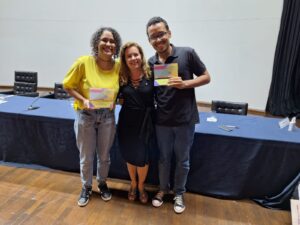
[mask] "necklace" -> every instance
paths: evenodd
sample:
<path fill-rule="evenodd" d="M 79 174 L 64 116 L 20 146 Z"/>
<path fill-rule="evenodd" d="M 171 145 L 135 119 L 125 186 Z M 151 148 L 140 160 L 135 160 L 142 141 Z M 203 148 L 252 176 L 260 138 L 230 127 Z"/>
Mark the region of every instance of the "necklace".
<path fill-rule="evenodd" d="M 142 79 L 143 75 L 141 74 L 138 78 L 132 79 L 134 78 L 130 78 L 132 85 L 135 89 L 139 87 L 140 83 L 140 82 Z"/>

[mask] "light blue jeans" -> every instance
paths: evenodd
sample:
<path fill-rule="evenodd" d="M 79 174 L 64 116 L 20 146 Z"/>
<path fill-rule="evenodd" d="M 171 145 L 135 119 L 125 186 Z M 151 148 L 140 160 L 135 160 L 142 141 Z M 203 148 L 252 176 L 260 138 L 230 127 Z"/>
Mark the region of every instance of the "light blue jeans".
<path fill-rule="evenodd" d="M 156 129 L 157 141 L 159 149 L 159 174 L 160 190 L 167 193 L 170 188 L 170 177 L 171 163 L 173 152 L 175 156 L 175 163 L 174 185 L 173 189 L 174 193 L 179 195 L 183 194 L 186 190 L 185 186 L 187 181 L 187 178 L 190 167 L 190 160 L 189 162 L 190 151 L 194 138 L 195 124 L 189 125 L 176 126 L 172 127 L 166 126 L 156 125 Z"/>
<path fill-rule="evenodd" d="M 82 185 L 84 187 L 92 187 L 93 171 L 93 165 L 95 153 L 96 151 L 97 159 L 97 182 L 105 181 L 108 175 L 110 164 L 110 150 L 114 140 L 115 132 L 115 119 L 113 110 L 105 109 L 99 109 L 97 110 L 77 110 L 77 117 L 75 120 L 74 127 L 76 138 L 77 144 L 80 154 L 80 170 Z"/>

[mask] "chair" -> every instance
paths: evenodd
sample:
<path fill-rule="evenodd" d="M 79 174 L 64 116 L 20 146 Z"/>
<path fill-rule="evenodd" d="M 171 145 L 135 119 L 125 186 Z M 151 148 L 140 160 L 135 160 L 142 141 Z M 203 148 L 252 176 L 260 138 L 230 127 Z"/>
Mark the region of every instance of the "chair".
<path fill-rule="evenodd" d="M 2 94 L 12 94 L 22 96 L 26 96 L 35 97 L 39 96 L 39 93 L 37 91 L 37 76 L 38 76 L 37 72 L 21 71 L 15 71 L 15 78 L 13 90 L 0 92 Z"/>
<path fill-rule="evenodd" d="M 71 97 L 64 89 L 62 83 L 55 83 L 54 92 L 54 98 L 57 99 L 67 99 Z"/>
<path fill-rule="evenodd" d="M 211 110 L 217 113 L 233 114 L 242 115 L 247 115 L 248 107 L 248 103 L 242 102 L 235 102 L 223 101 L 213 100 L 211 106 Z"/>
<path fill-rule="evenodd" d="M 55 83 L 54 86 L 54 93 L 44 96 L 43 97 L 43 98 L 60 99 L 67 99 L 71 97 L 63 88 L 63 87 L 62 83 Z"/>

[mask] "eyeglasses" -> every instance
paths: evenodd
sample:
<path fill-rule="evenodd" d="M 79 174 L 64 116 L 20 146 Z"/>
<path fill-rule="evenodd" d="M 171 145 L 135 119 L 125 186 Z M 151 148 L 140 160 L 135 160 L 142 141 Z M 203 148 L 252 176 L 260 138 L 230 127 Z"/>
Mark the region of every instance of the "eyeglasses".
<path fill-rule="evenodd" d="M 164 31 L 160 31 L 162 32 L 159 32 L 149 37 L 149 40 L 153 42 L 158 40 L 159 39 L 165 38 L 163 37 L 168 33 Z"/>

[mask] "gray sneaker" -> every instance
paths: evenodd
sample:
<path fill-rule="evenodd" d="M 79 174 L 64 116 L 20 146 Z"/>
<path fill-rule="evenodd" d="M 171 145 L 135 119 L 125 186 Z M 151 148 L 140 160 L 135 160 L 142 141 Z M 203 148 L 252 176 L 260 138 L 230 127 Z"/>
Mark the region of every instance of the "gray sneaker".
<path fill-rule="evenodd" d="M 98 186 L 99 191 L 102 199 L 105 201 L 109 201 L 112 197 L 112 195 L 106 183 L 107 182 L 101 182 Z"/>
<path fill-rule="evenodd" d="M 176 195 L 174 198 L 174 211 L 179 214 L 183 212 L 185 209 L 184 201 L 183 199 L 183 195 Z"/>
<path fill-rule="evenodd" d="M 89 199 L 92 193 L 92 188 L 82 188 L 82 190 L 78 200 L 78 206 L 82 207 L 87 205 L 89 201 Z"/>

